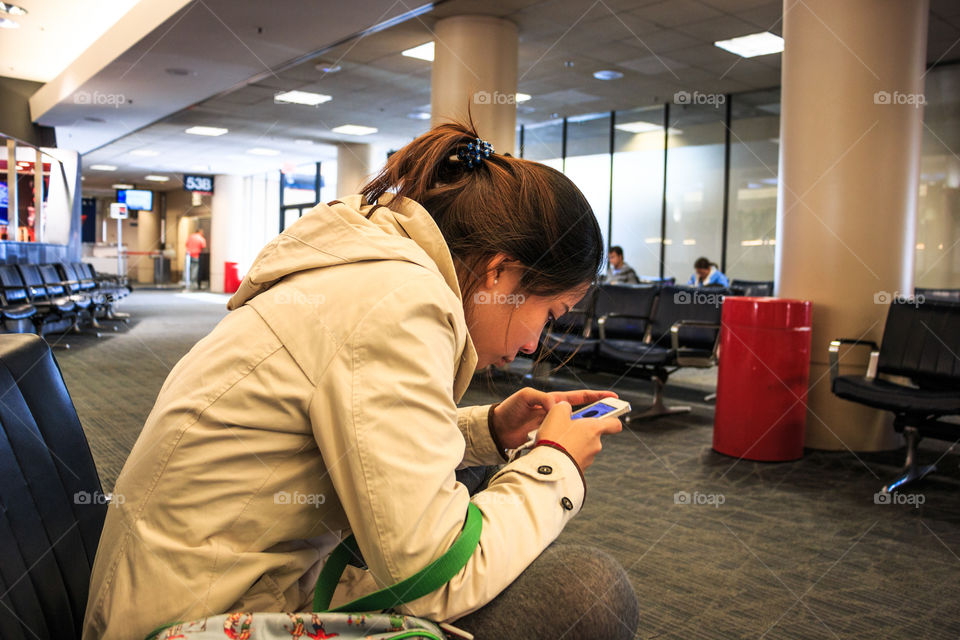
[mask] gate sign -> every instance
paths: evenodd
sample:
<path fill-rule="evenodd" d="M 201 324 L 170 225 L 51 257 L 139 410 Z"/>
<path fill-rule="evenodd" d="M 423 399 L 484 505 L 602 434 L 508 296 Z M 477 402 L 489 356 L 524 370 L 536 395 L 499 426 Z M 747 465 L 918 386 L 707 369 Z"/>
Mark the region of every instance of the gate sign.
<path fill-rule="evenodd" d="M 116 219 L 128 219 L 128 208 L 127 204 L 123 203 L 110 203 L 110 217 Z"/>
<path fill-rule="evenodd" d="M 214 188 L 214 177 L 211 175 L 203 175 L 185 174 L 183 179 L 184 187 L 186 191 L 196 192 L 206 194 L 213 194 Z"/>

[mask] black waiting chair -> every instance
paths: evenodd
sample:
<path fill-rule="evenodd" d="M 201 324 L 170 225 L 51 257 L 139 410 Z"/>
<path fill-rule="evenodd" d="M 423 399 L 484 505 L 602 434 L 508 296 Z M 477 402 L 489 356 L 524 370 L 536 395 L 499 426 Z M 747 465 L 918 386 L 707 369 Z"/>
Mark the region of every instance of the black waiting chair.
<path fill-rule="evenodd" d="M 38 265 L 23 264 L 19 265 L 1 265 L 0 269 L 4 282 L 18 282 L 25 286 L 31 303 L 38 311 L 33 318 L 37 333 L 42 336 L 54 332 L 62 332 L 72 329 L 76 321 L 76 304 L 66 295 L 54 295 L 45 287 Z"/>
<path fill-rule="evenodd" d="M 653 405 L 645 410 L 632 412 L 626 417 L 628 421 L 689 412 L 691 407 L 666 407 L 663 400 L 664 388 L 670 374 L 682 367 L 708 368 L 716 365 L 723 297 L 728 293 L 725 289 L 700 289 L 670 286 L 661 288 L 649 319 L 649 328 L 643 341 L 607 335 L 606 327 L 616 318 L 616 314 L 598 319 L 600 338 L 598 349 L 598 359 L 624 367 L 626 373 L 639 377 L 652 379 L 655 385 Z"/>
<path fill-rule="evenodd" d="M 730 290 L 732 295 L 754 297 L 766 297 L 773 296 L 774 286 L 774 281 L 755 281 L 749 280 L 735 279 L 730 282 Z"/>
<path fill-rule="evenodd" d="M 597 341 L 594 316 L 597 287 L 595 286 L 589 289 L 585 296 L 564 315 L 548 323 L 541 338 L 536 356 L 535 375 L 538 377 L 549 373 L 551 365 L 563 365 L 576 358 L 578 362 L 590 362 L 594 354 Z"/>
<path fill-rule="evenodd" d="M 917 288 L 916 287 L 915 292 L 916 299 L 929 300 L 938 300 L 952 302 L 960 302 L 960 289 Z"/>
<path fill-rule="evenodd" d="M 47 344 L 36 335 L 0 335 L 0 519 L 0 638 L 7 640 L 79 640 L 88 596 L 88 581 L 108 507 L 88 445 L 62 376 Z"/>
<path fill-rule="evenodd" d="M 895 300 L 889 308 L 881 346 L 866 340 L 840 339 L 831 342 L 829 349 L 832 392 L 841 398 L 894 413 L 894 428 L 905 435 L 907 446 L 905 468 L 899 477 L 882 488 L 883 492 L 891 492 L 923 477 L 935 469 L 935 465 L 921 466 L 917 464 L 917 445 L 922 437 L 950 440 L 960 437 L 960 425 L 943 422 L 942 417 L 960 414 L 960 303 L 918 299 L 914 300 Z M 842 345 L 871 347 L 871 359 L 865 375 L 839 375 L 840 350 Z M 880 376 L 895 376 L 909 379 L 911 384 L 886 379 Z"/>
<path fill-rule="evenodd" d="M 0 269 L 0 287 L 2 291 L 0 311 L 4 333 L 26 333 L 35 331 L 33 320 L 37 313 L 37 309 L 30 302 L 27 290 L 15 268 L 8 266 L 6 271 Z"/>

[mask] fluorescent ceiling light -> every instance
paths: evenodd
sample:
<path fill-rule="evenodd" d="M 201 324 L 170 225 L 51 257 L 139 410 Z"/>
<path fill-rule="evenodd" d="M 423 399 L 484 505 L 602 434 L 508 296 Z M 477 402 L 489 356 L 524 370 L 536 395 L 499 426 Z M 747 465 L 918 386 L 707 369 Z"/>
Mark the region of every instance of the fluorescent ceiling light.
<path fill-rule="evenodd" d="M 528 94 L 517 92 L 515 98 L 516 103 L 521 103 L 529 100 L 533 97 Z"/>
<path fill-rule="evenodd" d="M 296 90 L 276 94 L 274 97 L 274 103 L 283 103 L 315 106 L 329 101 L 333 98 L 328 95 Z"/>
<path fill-rule="evenodd" d="M 26 9 L 17 5 L 12 4 L 5 2 L 0 2 L 0 12 L 6 13 L 10 15 L 22 16 L 28 13 Z"/>
<path fill-rule="evenodd" d="M 145 175 L 145 180 L 157 182 L 166 182 L 170 179 L 168 176 L 156 175 Z"/>
<path fill-rule="evenodd" d="M 431 113 L 423 111 L 418 111 L 407 114 L 407 117 L 412 119 L 419 120 L 429 120 L 431 117 Z"/>
<path fill-rule="evenodd" d="M 144 157 L 155 157 L 160 155 L 160 152 L 154 150 L 148 149 L 136 149 L 129 152 L 131 156 L 132 155 Z"/>
<path fill-rule="evenodd" d="M 103 164 L 94 164 L 89 167 L 91 170 L 104 171 L 113 171 L 117 170 L 117 167 L 113 165 Z"/>
<path fill-rule="evenodd" d="M 593 73 L 594 78 L 601 80 L 613 80 L 622 78 L 624 74 L 621 72 L 614 70 L 599 70 Z"/>
<path fill-rule="evenodd" d="M 112 185 L 112 188 L 117 190 L 132 189 L 134 188 L 134 185 L 130 184 L 117 183 Z"/>
<path fill-rule="evenodd" d="M 372 127 L 350 124 L 346 124 L 333 128 L 332 131 L 336 133 L 361 136 L 376 133 L 379 129 Z"/>
<path fill-rule="evenodd" d="M 662 132 L 663 128 L 662 125 L 643 121 L 637 121 L 628 123 L 616 124 L 615 129 L 633 133 Z M 682 130 L 670 127 L 667 132 L 672 135 L 677 135 L 682 134 Z"/>
<path fill-rule="evenodd" d="M 228 129 L 224 128 L 204 126 L 194 126 L 185 130 L 185 133 L 193 135 L 208 136 L 214 137 L 223 135 L 228 133 Z"/>
<path fill-rule="evenodd" d="M 261 148 L 257 147 L 246 150 L 248 154 L 263 156 L 275 156 L 280 155 L 281 152 L 279 150 L 267 148 Z"/>
<path fill-rule="evenodd" d="M 727 40 L 715 41 L 715 46 L 745 58 L 782 52 L 784 48 L 784 39 L 769 32 L 761 32 Z"/>
<path fill-rule="evenodd" d="M 410 57 L 432 62 L 434 59 L 435 45 L 433 41 L 431 41 L 415 47 L 402 51 L 402 56 Z"/>
<path fill-rule="evenodd" d="M 0 28 L 11 29 L 16 29 L 20 27 L 19 23 L 9 19 L 0 17 Z"/>

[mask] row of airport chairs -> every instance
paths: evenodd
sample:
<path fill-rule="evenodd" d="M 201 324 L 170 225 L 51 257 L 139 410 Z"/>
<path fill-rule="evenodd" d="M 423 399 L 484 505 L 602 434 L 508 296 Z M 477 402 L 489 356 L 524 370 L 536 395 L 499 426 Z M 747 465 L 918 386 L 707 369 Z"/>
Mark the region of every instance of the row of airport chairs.
<path fill-rule="evenodd" d="M 104 321 L 126 322 L 129 318 L 115 310 L 116 303 L 130 293 L 131 289 L 124 279 L 114 276 L 97 274 L 91 264 L 62 262 L 53 264 L 20 264 L 0 265 L 0 317 L 3 333 L 35 333 L 42 336 L 52 333 L 83 332 L 98 335 Z"/>
<path fill-rule="evenodd" d="M 534 374 L 535 379 L 548 373 L 553 366 L 572 364 L 594 371 L 602 370 L 651 380 L 655 383 L 654 402 L 648 410 L 631 412 L 629 420 L 688 412 L 690 407 L 666 407 L 663 398 L 664 387 L 670 374 L 682 367 L 708 368 L 716 365 L 723 298 L 731 292 L 723 288 L 699 288 L 652 285 L 606 285 L 595 286 L 568 314 L 550 323 L 541 337 Z"/>

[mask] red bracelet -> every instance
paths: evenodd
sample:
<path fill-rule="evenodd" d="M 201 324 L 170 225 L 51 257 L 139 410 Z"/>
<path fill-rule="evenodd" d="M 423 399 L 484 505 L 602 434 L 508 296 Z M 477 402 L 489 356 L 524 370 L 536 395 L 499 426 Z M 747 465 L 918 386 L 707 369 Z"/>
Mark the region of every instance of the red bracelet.
<path fill-rule="evenodd" d="M 563 451 L 569 454 L 565 447 L 554 441 L 545 439 L 539 439 L 535 441 L 533 446 L 535 447 L 540 445 L 544 445 L 553 447 Z"/>
<path fill-rule="evenodd" d="M 553 448 L 559 450 L 569 458 L 576 468 L 579 474 L 584 487 L 584 501 L 586 496 L 586 483 L 583 471 L 579 464 L 566 448 L 552 440 L 543 439 L 539 439 L 534 442 L 533 448 L 541 445 Z"/>

